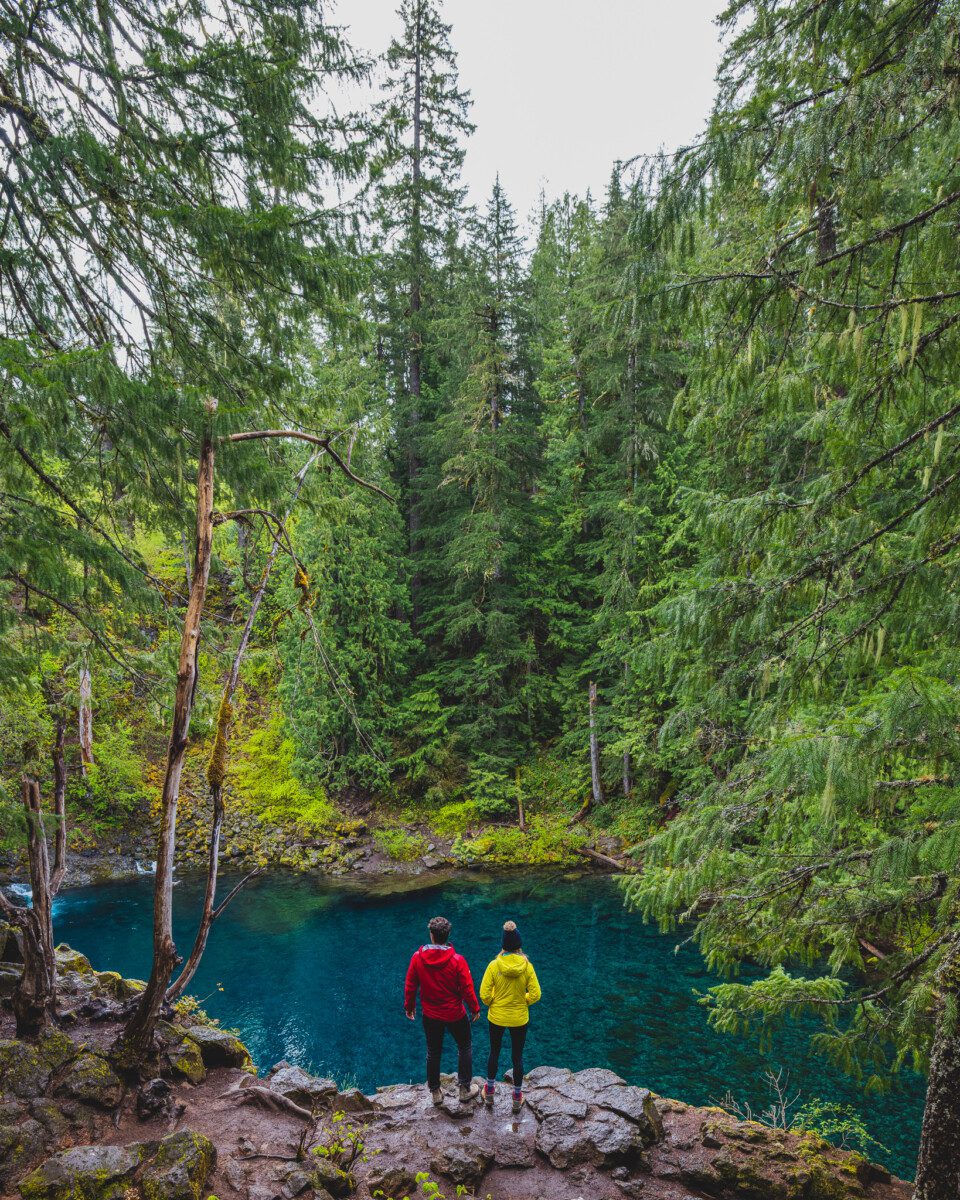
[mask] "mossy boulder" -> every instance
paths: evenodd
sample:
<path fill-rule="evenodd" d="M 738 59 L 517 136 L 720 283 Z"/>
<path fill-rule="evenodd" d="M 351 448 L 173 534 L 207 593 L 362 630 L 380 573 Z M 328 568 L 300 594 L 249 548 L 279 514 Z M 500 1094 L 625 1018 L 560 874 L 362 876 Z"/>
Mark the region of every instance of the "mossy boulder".
<path fill-rule="evenodd" d="M 142 981 L 123 978 L 119 973 L 112 971 L 95 971 L 94 974 L 100 989 L 112 998 L 119 1000 L 127 1000 L 139 995 L 144 989 L 145 985 Z"/>
<path fill-rule="evenodd" d="M 59 975 L 74 971 L 80 974 L 93 974 L 93 969 L 88 959 L 84 955 L 65 944 L 61 944 L 55 948 L 56 968 Z"/>
<path fill-rule="evenodd" d="M 126 1200 L 132 1189 L 133 1178 L 143 1158 L 144 1146 L 135 1144 L 131 1146 L 81 1146 L 62 1151 L 49 1158 L 20 1182 L 20 1190 L 23 1200 Z"/>
<path fill-rule="evenodd" d="M 0 1123 L 0 1194 L 5 1195 L 10 1184 L 22 1175 L 25 1169 L 43 1153 L 46 1141 L 44 1128 L 34 1118 L 25 1121 L 14 1124 Z"/>
<path fill-rule="evenodd" d="M 237 1036 L 219 1028 L 202 1025 L 193 1025 L 187 1032 L 187 1037 L 198 1045 L 204 1064 L 211 1067 L 231 1067 L 255 1073 L 255 1069 L 250 1055 L 245 1045 Z"/>
<path fill-rule="evenodd" d="M 33 1098 L 43 1093 L 51 1076 L 51 1065 L 45 1061 L 39 1047 L 14 1039 L 0 1042 L 0 1088 L 5 1094 L 28 1099 Z"/>
<path fill-rule="evenodd" d="M 166 1053 L 169 1064 L 174 1073 L 181 1076 L 194 1085 L 201 1083 L 206 1075 L 206 1071 L 200 1047 L 196 1041 L 189 1037 L 185 1037 L 178 1043 L 174 1043 L 168 1046 Z"/>
<path fill-rule="evenodd" d="M 209 1139 L 198 1133 L 183 1131 L 171 1135 L 161 1141 L 155 1154 L 144 1170 L 141 1183 L 141 1194 L 145 1200 L 202 1200 L 205 1184 L 216 1163 L 216 1151 Z"/>
<path fill-rule="evenodd" d="M 66 1075 L 57 1087 L 56 1094 L 107 1109 L 115 1108 L 121 1101 L 123 1094 L 123 1084 L 107 1060 L 99 1055 L 83 1051 L 70 1068 Z"/>

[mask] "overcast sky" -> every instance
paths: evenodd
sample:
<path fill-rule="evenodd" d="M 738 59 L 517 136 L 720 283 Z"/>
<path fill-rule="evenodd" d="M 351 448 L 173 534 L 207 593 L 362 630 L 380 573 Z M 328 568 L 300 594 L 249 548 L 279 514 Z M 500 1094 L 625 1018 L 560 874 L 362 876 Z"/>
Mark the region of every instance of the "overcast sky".
<path fill-rule="evenodd" d="M 474 202 L 486 199 L 497 171 L 520 216 L 527 216 L 535 208 L 542 187 L 550 198 L 567 191 L 602 196 L 614 161 L 684 144 L 701 131 L 712 102 L 719 46 L 715 15 L 723 6 L 720 0 L 443 0 L 442 11 L 459 57 L 461 83 L 473 94 L 472 118 L 477 127 L 467 151 L 464 178 Z M 354 45 L 371 52 L 382 53 L 398 28 L 394 0 L 337 0 L 332 20 L 351 27 Z"/>

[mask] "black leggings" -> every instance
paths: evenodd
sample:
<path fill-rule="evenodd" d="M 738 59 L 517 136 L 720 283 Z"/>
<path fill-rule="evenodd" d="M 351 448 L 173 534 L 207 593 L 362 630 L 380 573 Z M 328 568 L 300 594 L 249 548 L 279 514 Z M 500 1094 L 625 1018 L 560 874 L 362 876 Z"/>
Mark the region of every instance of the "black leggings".
<path fill-rule="evenodd" d="M 509 1028 L 511 1042 L 513 1087 L 517 1089 L 521 1089 L 523 1077 L 523 1050 L 527 1033 L 528 1025 L 504 1027 L 489 1022 L 490 1050 L 487 1067 L 487 1079 L 496 1079 L 501 1048 L 505 1032 Z"/>
<path fill-rule="evenodd" d="M 470 1021 L 466 1015 L 456 1021 L 450 1022 L 430 1017 L 424 1014 L 422 1018 L 426 1036 L 427 1048 L 426 1069 L 428 1086 L 432 1092 L 440 1088 L 440 1072 L 444 1035 L 448 1030 L 458 1047 L 458 1077 L 461 1085 L 469 1085 L 472 1078 L 472 1047 Z"/>

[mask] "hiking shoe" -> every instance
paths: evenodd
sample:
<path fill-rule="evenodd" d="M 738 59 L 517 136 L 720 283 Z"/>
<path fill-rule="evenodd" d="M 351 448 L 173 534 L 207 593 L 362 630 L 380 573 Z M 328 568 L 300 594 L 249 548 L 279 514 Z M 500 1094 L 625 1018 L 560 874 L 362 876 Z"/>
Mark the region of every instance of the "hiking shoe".
<path fill-rule="evenodd" d="M 442 1090 L 439 1088 L 431 1091 L 431 1095 L 432 1101 L 435 1106 L 439 1106 L 443 1104 L 444 1096 Z"/>
<path fill-rule="evenodd" d="M 474 1083 L 468 1084 L 461 1084 L 459 1091 L 459 1099 L 461 1104 L 467 1103 L 477 1098 L 480 1093 L 480 1089 L 478 1085 Z"/>
<path fill-rule="evenodd" d="M 515 1089 L 513 1092 L 512 1105 L 512 1110 L 513 1114 L 518 1114 L 521 1110 L 524 1103 L 524 1100 L 522 1092 Z"/>
<path fill-rule="evenodd" d="M 483 1101 L 486 1106 L 492 1108 L 494 1103 L 495 1087 L 488 1083 L 484 1085 L 483 1094 Z"/>

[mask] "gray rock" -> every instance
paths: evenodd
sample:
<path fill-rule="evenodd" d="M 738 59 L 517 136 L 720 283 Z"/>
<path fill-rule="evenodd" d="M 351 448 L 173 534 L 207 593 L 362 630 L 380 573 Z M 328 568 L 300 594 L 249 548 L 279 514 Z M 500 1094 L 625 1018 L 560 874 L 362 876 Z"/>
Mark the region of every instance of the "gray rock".
<path fill-rule="evenodd" d="M 43 1092 L 50 1077 L 51 1067 L 42 1056 L 38 1047 L 13 1039 L 6 1041 L 0 1041 L 0 1089 L 7 1095 L 29 1099 Z"/>
<path fill-rule="evenodd" d="M 403 1164 L 374 1163 L 368 1172 L 366 1178 L 367 1188 L 371 1196 L 379 1191 L 386 1197 L 402 1197 L 414 1192 L 416 1185 L 415 1172 Z"/>
<path fill-rule="evenodd" d="M 16 989 L 22 974 L 22 967 L 14 963 L 0 962 L 0 998 L 11 997 Z"/>
<path fill-rule="evenodd" d="M 6 1194 L 7 1187 L 23 1174 L 27 1167 L 42 1157 L 48 1139 L 45 1135 L 45 1130 L 37 1120 L 29 1119 L 20 1123 L 0 1123 L 0 1194 Z"/>
<path fill-rule="evenodd" d="M 562 1169 L 582 1163 L 592 1163 L 599 1166 L 610 1166 L 631 1162 L 639 1156 L 643 1145 L 638 1129 L 633 1123 L 613 1113 L 602 1113 L 582 1121 L 567 1115 L 548 1116 L 540 1123 L 536 1136 L 536 1148 L 547 1157 L 553 1166 Z"/>
<path fill-rule="evenodd" d="M 598 1098 L 599 1104 L 637 1124 L 641 1131 L 645 1144 L 649 1145 L 662 1139 L 664 1135 L 663 1125 L 652 1094 L 648 1089 L 628 1086 L 612 1086 L 602 1090 Z"/>
<path fill-rule="evenodd" d="M 493 1162 L 494 1155 L 486 1148 L 470 1142 L 444 1147 L 431 1161 L 431 1170 L 450 1179 L 456 1184 L 472 1188 L 477 1186 Z"/>
<path fill-rule="evenodd" d="M 571 1099 L 550 1088 L 535 1087 L 525 1090 L 524 1096 L 529 1107 L 539 1119 L 562 1115 L 582 1119 L 586 1117 L 588 1105 L 585 1099 Z"/>
<path fill-rule="evenodd" d="M 290 1099 L 304 1107 L 311 1108 L 328 1100 L 337 1095 L 338 1089 L 334 1080 L 314 1077 L 297 1066 L 281 1061 L 272 1068 L 268 1076 L 268 1083 L 271 1090 Z"/>
<path fill-rule="evenodd" d="M 93 974 L 93 969 L 88 959 L 84 955 L 65 944 L 60 944 L 55 949 L 56 968 L 58 975 L 74 972 L 84 975 Z"/>
<path fill-rule="evenodd" d="M 595 1093 L 612 1086 L 624 1085 L 625 1081 L 613 1072 L 604 1068 L 589 1068 L 576 1073 L 575 1077 L 578 1083 L 589 1091 Z"/>
<path fill-rule="evenodd" d="M 188 1029 L 187 1036 L 199 1046 L 203 1062 L 208 1066 L 219 1067 L 230 1067 L 253 1071 L 253 1065 L 247 1048 L 237 1036 L 219 1028 L 195 1024 Z"/>
<path fill-rule="evenodd" d="M 316 1190 L 326 1190 L 332 1197 L 344 1197 L 350 1194 L 353 1189 L 350 1177 L 328 1159 L 318 1158 L 312 1168 L 312 1176 Z"/>
<path fill-rule="evenodd" d="M 356 1087 L 337 1094 L 335 1098 L 335 1105 L 338 1110 L 354 1113 L 361 1112 L 370 1112 L 374 1110 L 374 1103 Z"/>
<path fill-rule="evenodd" d="M 144 1170 L 141 1185 L 144 1200 L 200 1200 L 206 1182 L 216 1163 L 216 1149 L 204 1135 L 189 1131 L 181 1131 L 165 1138 L 160 1142 L 155 1154 Z"/>
<path fill-rule="evenodd" d="M 492 1143 L 492 1151 L 495 1165 L 502 1168 L 523 1169 L 534 1167 L 536 1160 L 532 1142 L 521 1134 L 511 1135 L 509 1131 L 498 1130 L 497 1135 Z"/>
<path fill-rule="evenodd" d="M 70 1068 L 68 1072 L 56 1089 L 56 1094 L 108 1109 L 116 1108 L 124 1095 L 122 1082 L 107 1061 L 98 1055 L 83 1051 Z"/>
<path fill-rule="evenodd" d="M 20 1190 L 23 1200 L 71 1200 L 75 1197 L 81 1197 L 85 1200 L 122 1200 L 128 1189 L 128 1181 L 141 1163 L 143 1147 L 137 1145 L 124 1147 L 116 1146 L 81 1146 L 62 1151 L 49 1158 L 20 1182 Z"/>

